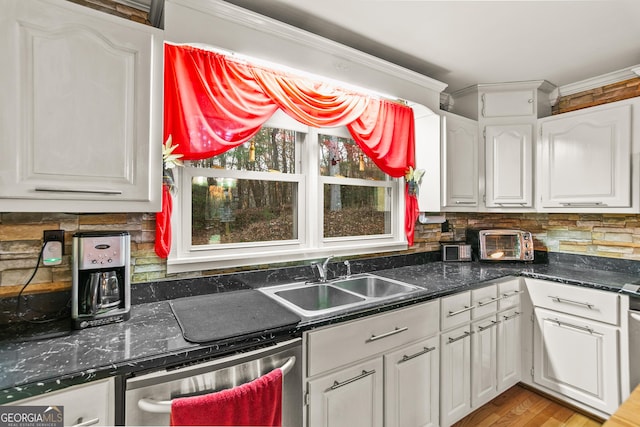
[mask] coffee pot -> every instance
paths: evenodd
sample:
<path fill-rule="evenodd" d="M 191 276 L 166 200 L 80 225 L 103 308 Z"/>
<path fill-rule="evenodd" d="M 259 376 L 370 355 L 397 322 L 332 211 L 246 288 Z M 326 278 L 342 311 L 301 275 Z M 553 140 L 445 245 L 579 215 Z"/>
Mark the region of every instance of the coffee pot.
<path fill-rule="evenodd" d="M 89 277 L 89 282 L 85 287 L 85 291 L 82 300 L 82 311 L 87 314 L 91 315 L 108 311 L 117 308 L 120 304 L 120 286 L 116 271 L 108 271 L 104 272 L 92 272 Z"/>

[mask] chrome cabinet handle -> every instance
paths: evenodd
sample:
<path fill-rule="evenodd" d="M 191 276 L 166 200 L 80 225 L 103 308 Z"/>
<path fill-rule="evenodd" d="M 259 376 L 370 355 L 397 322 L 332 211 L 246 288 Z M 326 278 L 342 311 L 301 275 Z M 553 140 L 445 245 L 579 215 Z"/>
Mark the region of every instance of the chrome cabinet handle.
<path fill-rule="evenodd" d="M 380 335 L 370 335 L 372 336 L 365 341 L 367 342 L 371 342 L 391 336 L 408 330 L 408 327 L 404 327 L 400 328 L 396 327 L 394 330 L 384 333 Z"/>
<path fill-rule="evenodd" d="M 562 206 L 573 207 L 605 207 L 608 205 L 602 202 L 562 202 L 560 203 Z"/>
<path fill-rule="evenodd" d="M 507 316 L 503 316 L 503 320 L 506 321 L 516 317 L 520 316 L 521 313 L 520 312 L 516 312 L 512 315 Z"/>
<path fill-rule="evenodd" d="M 481 332 L 496 326 L 501 322 L 497 321 L 491 321 L 491 324 L 486 326 L 478 326 L 478 330 L 481 331 Z"/>
<path fill-rule="evenodd" d="M 492 303 L 498 300 L 498 298 L 492 297 L 490 299 L 485 301 L 477 302 L 477 307 L 481 307 Z"/>
<path fill-rule="evenodd" d="M 555 323 L 559 326 L 563 326 L 587 332 L 591 334 L 595 332 L 592 328 L 586 326 L 582 326 L 571 324 L 572 323 L 563 322 L 558 319 L 545 319 L 547 320 Z"/>
<path fill-rule="evenodd" d="M 466 331 L 463 335 L 453 338 L 449 337 L 448 340 L 447 344 L 451 344 L 452 343 L 463 339 L 466 338 L 472 334 L 472 332 L 468 331 Z"/>
<path fill-rule="evenodd" d="M 423 350 L 410 356 L 404 355 L 401 360 L 398 361 L 398 364 L 403 363 L 407 361 L 428 353 L 435 350 L 437 348 L 435 347 L 423 347 Z"/>
<path fill-rule="evenodd" d="M 354 382 L 376 373 L 376 369 L 369 371 L 363 370 L 361 374 L 357 376 L 342 382 L 334 381 L 334 384 L 325 391 L 327 391 L 334 390 Z"/>
<path fill-rule="evenodd" d="M 563 298 L 555 296 L 547 296 L 556 302 L 585 306 L 590 309 L 592 309 L 596 305 L 586 302 L 581 302 Z"/>
<path fill-rule="evenodd" d="M 456 199 L 455 204 L 462 205 L 474 205 L 478 203 L 474 201 L 463 201 L 457 200 Z"/>
<path fill-rule="evenodd" d="M 520 290 L 515 290 L 515 291 L 503 293 L 502 296 L 502 298 L 508 298 L 517 295 L 523 292 Z"/>
<path fill-rule="evenodd" d="M 527 206 L 527 203 L 525 202 L 496 202 L 495 204 L 499 206 L 523 206 L 521 207 Z"/>
<path fill-rule="evenodd" d="M 117 195 L 122 194 L 122 191 L 118 190 L 99 189 L 91 190 L 71 189 L 51 187 L 36 187 L 35 190 L 37 192 L 52 192 L 61 193 L 65 192 L 74 193 L 100 194 L 106 194 Z"/>
<path fill-rule="evenodd" d="M 100 422 L 100 418 L 96 418 L 90 419 L 86 421 L 82 421 L 82 418 L 79 418 L 77 424 L 72 425 L 72 427 L 84 427 L 94 425 L 99 423 Z"/>
<path fill-rule="evenodd" d="M 447 317 L 451 317 L 465 312 L 471 310 L 476 307 L 473 305 L 469 306 L 464 306 L 464 308 L 457 311 L 449 311 L 447 315 Z"/>

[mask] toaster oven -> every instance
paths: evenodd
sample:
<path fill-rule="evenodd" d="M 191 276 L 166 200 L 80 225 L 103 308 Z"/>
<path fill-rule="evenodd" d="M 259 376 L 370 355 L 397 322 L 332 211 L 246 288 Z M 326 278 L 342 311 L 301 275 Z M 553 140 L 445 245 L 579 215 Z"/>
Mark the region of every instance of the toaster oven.
<path fill-rule="evenodd" d="M 479 230 L 469 229 L 467 232 L 467 241 L 471 244 L 475 259 L 482 261 L 534 261 L 534 250 L 532 236 L 530 232 L 520 230 L 506 229 L 495 229 Z"/>

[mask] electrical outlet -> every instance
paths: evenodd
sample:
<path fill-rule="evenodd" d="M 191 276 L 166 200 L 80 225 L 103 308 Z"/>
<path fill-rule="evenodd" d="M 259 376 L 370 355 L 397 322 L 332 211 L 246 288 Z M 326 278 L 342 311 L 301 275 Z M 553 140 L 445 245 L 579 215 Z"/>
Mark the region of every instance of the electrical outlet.
<path fill-rule="evenodd" d="M 64 230 L 45 230 L 44 233 L 43 239 L 44 243 L 46 243 L 50 241 L 56 241 L 60 242 L 64 245 Z"/>
<path fill-rule="evenodd" d="M 44 244 L 42 259 L 43 265 L 49 266 L 52 265 L 58 265 L 61 263 L 64 250 L 64 230 L 45 230 L 43 238 Z"/>

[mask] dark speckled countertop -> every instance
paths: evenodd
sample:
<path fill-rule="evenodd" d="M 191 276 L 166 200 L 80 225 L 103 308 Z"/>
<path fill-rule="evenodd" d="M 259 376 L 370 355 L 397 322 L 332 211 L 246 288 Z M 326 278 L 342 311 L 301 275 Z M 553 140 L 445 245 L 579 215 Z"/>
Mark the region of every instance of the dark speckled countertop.
<path fill-rule="evenodd" d="M 247 331 L 247 335 L 231 340 L 201 344 L 193 344 L 185 340 L 167 301 L 160 301 L 134 305 L 130 319 L 126 322 L 71 332 L 55 338 L 21 341 L 19 337 L 12 341 L 0 341 L 0 404 L 100 378 L 158 369 L 194 360 L 210 358 L 300 336 L 304 330 L 414 304 L 469 289 L 491 280 L 520 275 L 617 292 L 624 283 L 639 281 L 633 270 L 621 272 L 601 270 L 575 265 L 571 266 L 548 264 L 497 264 L 429 262 L 424 264 L 377 270 L 375 274 L 418 286 L 423 289 L 408 296 L 388 301 L 382 305 L 366 307 L 357 311 L 305 322 L 285 329 L 262 331 Z"/>

